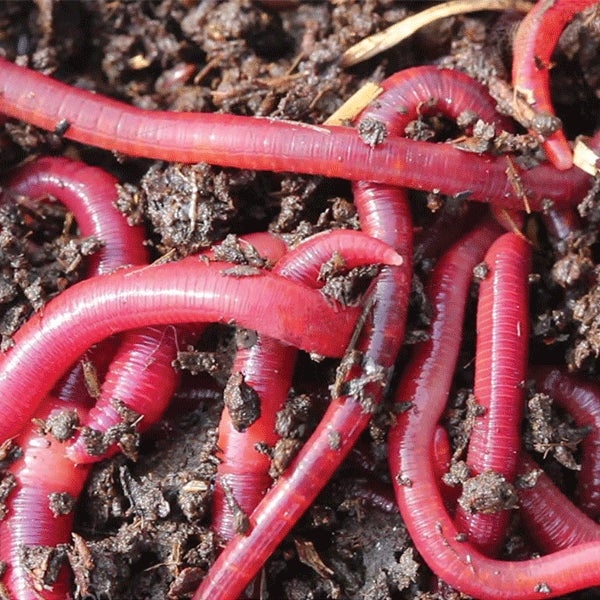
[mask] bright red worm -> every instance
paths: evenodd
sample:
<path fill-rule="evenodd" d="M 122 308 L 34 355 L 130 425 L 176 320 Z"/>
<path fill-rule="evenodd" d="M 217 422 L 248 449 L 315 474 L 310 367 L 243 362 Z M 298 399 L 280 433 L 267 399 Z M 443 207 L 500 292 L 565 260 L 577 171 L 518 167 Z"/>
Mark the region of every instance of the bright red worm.
<path fill-rule="evenodd" d="M 476 402 L 486 410 L 476 418 L 471 432 L 466 462 L 474 476 L 489 472 L 499 474 L 509 483 L 514 483 L 521 441 L 521 423 L 524 407 L 524 385 L 527 372 L 529 329 L 528 277 L 530 268 L 531 252 L 529 243 L 521 234 L 506 233 L 495 242 L 486 254 L 484 262 L 489 271 L 481 283 L 477 313 L 477 334 L 474 393 Z M 490 512 L 469 512 L 459 503 L 455 517 L 459 531 L 467 534 L 467 539 L 485 554 L 493 556 L 498 553 L 504 540 L 510 515 L 509 509 Z"/>
<path fill-rule="evenodd" d="M 35 411 L 37 405 L 68 366 L 91 345 L 119 331 L 167 323 L 176 324 L 195 322 L 234 322 L 301 348 L 325 356 L 341 356 L 344 352 L 357 320 L 357 309 L 333 306 L 319 292 L 267 272 L 260 272 L 253 276 L 236 276 L 235 266 L 228 263 L 203 263 L 200 258 L 195 257 L 175 263 L 126 269 L 78 283 L 47 304 L 42 315 L 34 315 L 15 336 L 15 345 L 0 361 L 1 415 L 0 438 L 7 439 L 18 433 Z"/>
<path fill-rule="evenodd" d="M 353 180 L 364 180 L 424 190 L 437 189 L 446 195 L 467 194 L 472 200 L 489 201 L 508 208 L 522 209 L 527 203 L 534 210 L 541 209 L 544 201 L 551 200 L 557 205 L 574 205 L 583 198 L 590 186 L 590 177 L 577 168 L 561 174 L 546 164 L 526 171 L 515 166 L 512 174 L 507 157 L 481 156 L 459 150 L 450 144 L 434 144 L 390 136 L 382 143 L 373 147 L 363 141 L 356 130 L 343 127 L 317 126 L 262 118 L 217 114 L 147 111 L 70 86 L 0 58 L 0 112 L 51 131 L 61 122 L 70 124 L 63 137 L 129 155 L 183 162 L 206 162 L 217 165 L 260 170 L 310 173 Z"/>
<path fill-rule="evenodd" d="M 276 340 L 260 336 L 255 345 L 247 349 L 239 349 L 231 373 L 242 373 L 245 381 L 259 395 L 261 402 L 261 416 L 243 432 L 237 430 L 226 407 L 221 418 L 217 444 L 221 461 L 218 467 L 213 503 L 212 528 L 226 540 L 234 536 L 234 513 L 221 482 L 224 478 L 237 504 L 245 514 L 250 515 L 272 483 L 272 478 L 269 474 L 271 463 L 270 457 L 258 451 L 257 443 L 273 449 L 280 436 L 276 432 L 276 415 L 284 406 L 290 389 L 297 350 Z M 335 230 L 312 236 L 282 258 L 274 267 L 274 272 L 290 280 L 315 288 L 319 287 L 319 272 L 322 265 L 336 255 L 343 261 L 344 268 L 349 269 L 366 264 L 401 265 L 401 257 L 388 245 L 361 232 L 349 230 Z"/>
<path fill-rule="evenodd" d="M 585 381 L 577 376 L 569 374 L 563 369 L 552 367 L 534 367 L 529 371 L 536 382 L 536 389 L 549 395 L 555 403 L 569 413 L 579 427 L 590 426 L 591 430 L 584 438 L 581 443 L 582 448 L 581 469 L 578 474 L 577 497 L 577 502 L 582 511 L 595 520 L 600 514 L 600 389 L 594 383 Z"/>
<path fill-rule="evenodd" d="M 550 162 L 558 169 L 564 170 L 572 167 L 573 161 L 571 148 L 558 121 L 558 128 L 550 126 L 550 132 L 544 132 L 545 125 L 554 115 L 550 92 L 551 55 L 566 24 L 579 12 L 598 3 L 597 0 L 539 0 L 524 18 L 517 30 L 513 50 L 513 85 L 516 94 L 520 95 L 534 109 L 540 122 L 544 150 Z M 531 126 L 533 133 L 540 134 L 540 128 Z"/>
<path fill-rule="evenodd" d="M 533 486 L 518 489 L 520 515 L 530 535 L 540 550 L 547 552 L 551 552 L 572 547 L 578 544 L 593 541 L 600 541 L 600 526 L 578 508 L 559 490 L 545 473 L 541 472 Z M 538 465 L 527 455 L 521 454 L 519 464 L 519 475 L 526 475 L 532 471 L 538 469 Z"/>
<path fill-rule="evenodd" d="M 21 165 L 8 179 L 4 185 L 3 201 L 11 201 L 11 196 L 27 196 L 33 198 L 52 196 L 60 201 L 73 215 L 83 236 L 96 236 L 103 243 L 103 247 L 88 260 L 88 272 L 97 274 L 105 273 L 127 264 L 147 264 L 148 254 L 144 245 L 145 233 L 142 227 L 133 227 L 128 224 L 125 218 L 114 206 L 117 196 L 117 180 L 100 168 L 89 166 L 84 163 L 61 157 L 44 157 Z"/>

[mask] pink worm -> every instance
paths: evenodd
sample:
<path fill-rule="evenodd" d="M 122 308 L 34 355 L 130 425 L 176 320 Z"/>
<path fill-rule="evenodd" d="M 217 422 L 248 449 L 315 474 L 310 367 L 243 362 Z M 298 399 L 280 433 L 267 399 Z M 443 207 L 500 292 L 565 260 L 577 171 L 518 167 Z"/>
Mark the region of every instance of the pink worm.
<path fill-rule="evenodd" d="M 426 355 L 421 361 L 425 365 L 427 357 L 431 359 L 431 367 L 409 369 L 403 378 L 397 396 L 399 402 L 412 401 L 413 405 L 409 410 L 401 414 L 390 432 L 389 447 L 390 468 L 397 501 L 410 534 L 420 554 L 437 576 L 464 593 L 489 600 L 526 600 L 552 597 L 600 584 L 600 542 L 586 543 L 536 559 L 511 563 L 488 558 L 472 545 L 464 541 L 444 506 L 432 466 L 430 450 L 437 423 L 445 408 L 447 387 L 440 391 L 439 381 L 452 371 L 444 354 L 453 338 L 452 334 L 440 332 L 438 321 L 444 321 L 447 328 L 460 317 L 456 315 L 464 305 L 464 299 L 457 302 L 442 299 L 438 305 L 440 310 L 434 322 L 434 330 L 438 332 L 432 339 L 438 341 L 440 354 L 436 357 Z M 455 290 L 456 276 L 449 270 L 450 278 L 445 284 L 448 294 Z M 454 338 L 459 338 L 460 328 Z M 457 268 L 452 263 L 448 268 Z"/>
<path fill-rule="evenodd" d="M 64 455 L 64 445 L 49 435 L 43 435 L 36 424 L 28 423 L 16 443 L 22 448 L 23 456 L 8 468 L 18 487 L 10 495 L 7 501 L 8 516 L 0 523 L 0 558 L 9 565 L 4 581 L 13 596 L 20 600 L 46 598 L 64 598 L 69 594 L 70 580 L 67 568 L 63 565 L 56 581 L 49 590 L 41 589 L 22 562 L 20 555 L 25 546 L 55 546 L 69 543 L 74 512 L 57 515 L 50 508 L 49 494 L 55 492 L 67 493 L 75 500 L 79 496 L 88 474 L 88 469 L 77 469 Z M 4 201 L 17 194 L 33 197 L 55 196 L 73 213 L 83 236 L 95 236 L 105 244 L 91 259 L 88 269 L 89 274 L 106 273 L 126 263 L 145 263 L 148 256 L 143 245 L 144 233 L 142 227 L 129 227 L 125 218 L 113 205 L 117 195 L 116 180 L 102 170 L 65 158 L 42 158 L 22 165 L 11 175 L 4 193 Z M 76 410 L 81 420 L 87 411 L 90 400 L 83 384 L 83 375 L 80 367 L 71 371 L 59 390 L 46 398 L 37 416 L 43 420 L 66 409 Z M 111 349 L 105 344 L 89 356 L 97 368 L 111 356 Z"/>
<path fill-rule="evenodd" d="M 80 162 L 61 157 L 45 157 L 23 164 L 10 176 L 5 186 L 3 201 L 10 200 L 10 196 L 18 195 L 35 197 L 54 196 L 72 213 L 83 235 L 96 237 L 103 242 L 103 247 L 89 259 L 88 272 L 96 274 L 105 273 L 127 264 L 147 264 L 148 254 L 143 243 L 145 236 L 143 228 L 128 225 L 125 217 L 113 206 L 117 199 L 117 180 L 100 168 L 88 166 Z"/>
<path fill-rule="evenodd" d="M 113 427 L 123 422 L 123 418 L 113 400 L 118 399 L 124 406 L 140 415 L 142 419 L 136 427 L 136 431 L 143 432 L 160 419 L 179 384 L 180 376 L 172 365 L 180 348 L 194 341 L 202 331 L 203 327 L 148 327 L 125 333 L 120 348 L 103 383 L 100 397 L 81 423 L 87 428 L 81 431 L 67 448 L 67 454 L 72 461 L 79 464 L 97 462 L 115 454 L 119 448 L 116 442 L 104 452 L 89 454 L 86 441 L 89 429 L 105 434 Z M 240 242 L 252 244 L 259 253 L 268 259 L 276 259 L 286 250 L 283 241 L 268 233 L 245 235 Z M 208 259 L 212 256 L 212 250 L 202 254 Z"/>
<path fill-rule="evenodd" d="M 195 595 L 193 600 L 222 598 L 233 599 L 240 593 L 308 506 L 343 459 L 369 421 L 369 415 L 362 411 L 359 404 L 345 397 L 335 398 L 316 431 L 307 442 L 294 462 L 275 487 L 270 490 L 250 518 L 251 530 L 247 535 L 237 535 L 217 560 Z M 411 269 L 408 259 L 412 253 L 412 228 L 405 192 L 396 188 L 361 182 L 354 184 L 355 202 L 364 231 L 394 246 L 406 260 L 402 268 L 384 268 L 375 283 L 372 323 L 367 334 L 359 343 L 359 349 L 376 364 L 388 369 L 392 366 L 403 338 Z M 454 114 L 454 105 L 444 107 L 444 100 L 456 82 L 462 92 L 471 85 L 482 102 L 486 97 L 475 83 L 454 73 L 422 68 L 394 77 L 393 84 L 383 83 L 385 93 L 378 98 L 373 108 L 363 111 L 360 120 L 370 117 L 383 122 L 392 135 L 402 135 L 407 121 L 416 116 L 419 103 L 424 99 L 438 99 L 442 109 Z M 367 390 L 375 404 L 384 392 L 381 387 L 371 385 Z M 328 437 L 332 432 L 340 436 L 340 446 L 332 449 Z M 412 86 L 407 83 L 412 80 L 421 93 L 409 96 Z M 493 121 L 495 113 L 491 108 L 488 113 Z M 470 97 L 467 92 L 461 98 Z"/>
<path fill-rule="evenodd" d="M 551 65 L 551 55 L 566 24 L 579 12 L 598 3 L 597 0 L 539 0 L 524 18 L 517 30 L 514 42 L 513 85 L 516 93 L 522 95 L 526 102 L 531 105 L 543 120 L 554 115 L 550 94 L 549 76 Z M 542 135 L 544 150 L 550 162 L 558 169 L 564 170 L 573 167 L 572 152 L 561 126 L 556 131 L 548 135 Z"/>
<path fill-rule="evenodd" d="M 53 547 L 70 543 L 74 513 L 56 514 L 50 508 L 50 493 L 68 493 L 73 500 L 77 500 L 89 473 L 88 467 L 77 468 L 65 456 L 64 445 L 51 435 L 43 434 L 35 423 L 27 425 L 15 442 L 22 449 L 23 455 L 9 467 L 8 471 L 15 479 L 16 489 L 10 493 L 6 501 L 7 516 L 0 522 L 0 560 L 5 561 L 8 567 L 3 582 L 14 597 L 20 600 L 61 600 L 69 596 L 71 582 L 70 571 L 63 565 L 50 589 L 41 590 L 21 560 L 21 552 L 24 547 L 48 546 Z M 75 410 L 82 420 L 91 402 L 85 387 L 81 363 L 69 373 L 68 379 L 46 397 L 36 413 L 37 418 L 44 420 L 58 415 L 66 410 Z M 100 354 L 95 348 L 85 356 L 85 360 L 92 360 L 100 377 L 105 373 L 112 354 L 111 344 L 104 343 Z"/>
<path fill-rule="evenodd" d="M 193 257 L 176 263 L 126 269 L 78 283 L 50 302 L 41 314 L 35 315 L 15 336 L 15 346 L 4 355 L 0 363 L 1 415 L 0 439 L 7 439 L 15 435 L 33 414 L 40 400 L 66 368 L 91 345 L 119 331 L 166 323 L 179 324 L 193 322 L 235 322 L 302 348 L 326 356 L 338 356 L 343 353 L 357 319 L 357 310 L 352 308 L 341 309 L 332 306 L 320 293 L 267 272 L 261 272 L 251 277 L 237 277 L 227 274 L 230 263 L 203 264 L 199 258 Z"/>
<path fill-rule="evenodd" d="M 394 485 L 397 489 L 412 489 L 414 485 L 414 473 L 403 464 L 398 466 L 396 455 L 398 448 L 404 450 L 406 443 L 400 423 L 411 422 L 415 414 L 435 412 L 435 406 L 441 407 L 431 425 L 430 435 L 421 439 L 419 445 L 410 446 L 415 456 L 411 459 L 419 462 L 419 468 L 427 471 L 427 475 L 435 484 L 435 498 L 442 502 L 439 478 L 440 473 L 439 444 L 440 428 L 437 421 L 446 402 L 452 383 L 461 343 L 464 312 L 472 279 L 473 268 L 480 262 L 490 244 L 500 235 L 501 231 L 497 224 L 488 220 L 463 237 L 440 259 L 433 272 L 427 287 L 427 292 L 433 311 L 430 339 L 417 345 L 411 359 L 402 376 L 396 395 L 396 401 L 409 408 L 398 417 L 399 422 L 390 432 L 389 457 Z M 419 523 L 431 504 L 430 500 L 420 506 L 411 508 L 414 512 L 402 511 L 403 517 L 408 525 L 419 528 Z"/>
<path fill-rule="evenodd" d="M 577 500 L 578 504 L 585 514 L 594 519 L 600 516 L 600 389 L 595 384 L 569 374 L 562 369 L 549 367 L 533 367 L 530 374 L 535 378 L 538 390 L 552 397 L 555 403 L 571 414 L 578 426 L 591 426 L 591 432 L 582 440 L 582 450 L 581 469 L 578 477 Z"/>
<path fill-rule="evenodd" d="M 474 392 L 477 403 L 485 408 L 483 415 L 476 418 L 470 438 L 466 461 L 474 476 L 491 471 L 500 474 L 510 483 L 514 481 L 520 449 L 520 430 L 524 401 L 524 383 L 527 371 L 529 328 L 528 278 L 531 258 L 530 244 L 520 235 L 508 232 L 496 241 L 485 256 L 485 263 L 490 271 L 481 283 L 477 314 L 477 336 Z M 503 543 L 510 514 L 508 509 L 492 513 L 468 512 L 459 504 L 456 514 L 457 528 L 467 534 L 470 542 L 486 554 L 495 556 Z"/>
<path fill-rule="evenodd" d="M 583 543 L 593 541 L 600 541 L 600 525 L 580 510 L 558 489 L 547 475 L 542 472 L 533 487 L 522 488 L 518 489 L 520 515 L 532 538 L 541 550 L 548 552 L 564 549 Z M 522 452 L 519 463 L 519 475 L 524 475 L 538 468 L 537 463 Z"/>
<path fill-rule="evenodd" d="M 219 436 L 217 444 L 221 460 L 217 473 L 217 482 L 213 499 L 213 516 L 212 527 L 225 540 L 231 539 L 235 533 L 233 524 L 234 514 L 221 483 L 225 479 L 236 502 L 245 514 L 251 514 L 273 481 L 269 473 L 271 462 L 269 457 L 257 450 L 257 444 L 262 443 L 273 449 L 280 436 L 275 432 L 276 414 L 284 407 L 290 389 L 297 350 L 276 340 L 260 336 L 256 344 L 249 349 L 239 349 L 231 373 L 242 373 L 246 383 L 258 393 L 261 403 L 261 417 L 244 431 L 239 431 L 234 427 L 229 410 L 225 407 L 219 426 Z M 366 264 L 377 264 L 400 265 L 403 259 L 390 246 L 363 233 L 349 230 L 336 230 L 312 236 L 282 258 L 275 267 L 274 272 L 288 279 L 314 288 L 319 287 L 318 277 L 322 264 L 337 254 L 343 259 L 345 267 L 349 269 Z"/>
<path fill-rule="evenodd" d="M 540 209 L 544 200 L 551 200 L 557 205 L 574 205 L 583 198 L 590 186 L 590 177 L 576 168 L 561 174 L 546 164 L 527 171 L 516 170 L 521 180 L 518 184 L 507 171 L 509 164 L 506 157 L 479 156 L 461 151 L 449 145 L 405 140 L 393 135 L 374 148 L 364 142 L 355 130 L 342 127 L 317 126 L 252 117 L 198 113 L 175 113 L 142 110 L 105 97 L 72 87 L 0 58 L 0 112 L 52 131 L 60 121 L 70 123 L 64 137 L 106 149 L 136 156 L 183 162 L 207 162 L 217 165 L 260 170 L 312 173 L 355 180 L 365 180 L 418 189 L 438 189 L 449 196 L 468 192 L 471 199 L 489 201 L 510 208 L 522 209 L 525 197 L 533 209 Z"/>
<path fill-rule="evenodd" d="M 70 597 L 70 575 L 65 563 L 61 568 L 57 579 L 48 590 L 41 587 L 22 561 L 21 554 L 26 547 L 67 545 L 70 541 L 73 518 L 73 510 L 65 514 L 56 514 L 51 510 L 50 493 L 65 493 L 75 500 L 79 497 L 89 472 L 87 468 L 78 468 L 64 456 L 64 445 L 49 435 L 42 435 L 36 426 L 29 425 L 16 441 L 24 455 L 8 470 L 15 478 L 16 488 L 11 492 L 7 502 L 8 514 L 0 525 L 0 559 L 7 563 L 8 569 L 2 580 L 9 590 L 12 598 L 19 600 L 60 599 Z M 65 404 L 64 400 L 48 396 L 37 415 L 44 419 L 69 409 L 77 411 L 81 417 L 84 413 L 83 402 Z"/>

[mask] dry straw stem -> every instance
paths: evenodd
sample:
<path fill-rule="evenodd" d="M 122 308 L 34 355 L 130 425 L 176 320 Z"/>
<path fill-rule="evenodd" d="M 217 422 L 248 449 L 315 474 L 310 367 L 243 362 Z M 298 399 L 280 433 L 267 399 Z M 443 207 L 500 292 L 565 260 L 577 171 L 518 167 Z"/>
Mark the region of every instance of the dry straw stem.
<path fill-rule="evenodd" d="M 331 115 L 327 119 L 324 124 L 327 125 L 338 125 L 343 126 L 350 122 L 368 105 L 383 92 L 383 88 L 372 82 L 368 82 L 355 93 Z"/>
<path fill-rule="evenodd" d="M 346 67 L 351 66 L 368 59 L 394 46 L 409 37 L 421 28 L 439 19 L 465 13 L 486 10 L 515 10 L 526 12 L 530 10 L 534 3 L 523 0 L 454 0 L 443 4 L 437 5 L 409 17 L 391 26 L 385 30 L 368 37 L 346 50 L 342 57 L 342 65 Z"/>
<path fill-rule="evenodd" d="M 600 160 L 600 156 L 587 145 L 586 145 L 584 137 L 580 137 L 575 141 L 573 161 L 575 165 L 590 175 L 595 176 L 598 174 L 598 161 Z"/>

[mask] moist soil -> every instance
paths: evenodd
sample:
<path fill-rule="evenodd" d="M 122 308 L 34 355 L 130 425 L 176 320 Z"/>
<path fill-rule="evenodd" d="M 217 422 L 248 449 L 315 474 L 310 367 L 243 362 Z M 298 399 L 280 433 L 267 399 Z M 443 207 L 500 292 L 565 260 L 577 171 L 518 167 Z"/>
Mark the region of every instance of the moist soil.
<path fill-rule="evenodd" d="M 496 89 L 498 99 L 507 98 L 512 37 L 519 14 L 477 13 L 440 20 L 383 54 L 351 68 L 340 67 L 340 56 L 351 45 L 432 3 L 379 0 L 320 2 L 254 2 L 250 0 L 8 1 L 0 3 L 0 48 L 7 57 L 69 83 L 146 108 L 176 111 L 217 111 L 321 124 L 359 87 L 412 65 L 435 63 L 460 69 Z M 210 529 L 212 487 L 216 470 L 216 430 L 224 401 L 235 407 L 242 427 L 256 407 L 252 392 L 228 376 L 236 346 L 254 343 L 255 333 L 214 326 L 194 347 L 182 348 L 176 367 L 183 371 L 182 384 L 164 419 L 122 454 L 97 465 L 77 506 L 74 541 L 63 554 L 75 573 L 75 597 L 136 600 L 190 598 L 223 544 Z M 359 227 L 348 182 L 317 177 L 224 169 L 206 165 L 167 164 L 110 154 L 9 119 L 0 131 L 0 157 L 4 171 L 35 155 L 63 154 L 104 168 L 120 178 L 119 207 L 133 223 L 145 224 L 153 260 L 174 260 L 228 238 L 224 256 L 248 270 L 264 266 L 259 259 L 241 254 L 234 235 L 269 229 L 293 244 L 321 230 Z M 256 598 L 335 599 L 464 598 L 434 578 L 412 546 L 395 506 L 386 464 L 386 435 L 394 413 L 387 397 L 352 454 L 261 571 L 251 595 Z M 594 190 L 580 207 L 581 229 L 566 239 L 557 239 L 537 215 L 529 216 L 526 230 L 536 249 L 532 281 L 532 362 L 563 364 L 590 377 L 597 377 L 600 346 L 597 227 L 600 211 Z M 72 218 L 56 205 L 33 198 L 0 207 L 0 329 L 2 349 L 10 348 L 12 334 L 34 311 L 81 276 L 86 257 L 98 248 L 97 240 L 80 238 Z M 596 13 L 576 18 L 563 35 L 552 72 L 553 97 L 570 139 L 596 128 L 600 93 L 600 21 Z M 447 483 L 468 483 L 460 503 L 494 510 L 514 507 L 514 491 L 500 482 L 471 480 L 462 459 L 477 406 L 471 393 L 475 324 L 467 324 L 462 357 L 446 419 L 456 453 Z M 462 199 L 410 192 L 416 231 L 415 272 L 407 339 L 398 361 L 399 373 L 414 343 L 426 337 L 430 313 L 422 286 L 436 261 L 424 233 L 445 217 L 455 224 L 444 232 L 452 242 L 468 209 Z M 283 442 L 273 461 L 272 476 L 279 474 L 324 413 L 336 365 L 301 356 L 287 407 L 279 420 Z M 523 436 L 528 447 L 569 493 L 578 459 L 578 443 L 586 434 L 532 389 Z M 363 270 L 346 278 L 332 269 L 327 292 L 342 302 L 355 302 L 373 271 Z M 436 117 L 415 121 L 406 133 L 420 139 L 461 137 L 455 125 Z M 523 132 L 495 143 L 495 150 L 518 150 L 526 160 L 536 161 L 537 143 Z M 536 551 L 515 518 L 504 556 L 521 559 Z M 464 144 L 474 150 L 489 147 L 489 132 L 480 127 Z M 52 563 L 40 548 L 28 558 L 36 566 Z M 56 497 L 56 511 L 72 510 L 67 498 Z M 2 496 L 10 493 L 10 481 L 5 477 Z"/>

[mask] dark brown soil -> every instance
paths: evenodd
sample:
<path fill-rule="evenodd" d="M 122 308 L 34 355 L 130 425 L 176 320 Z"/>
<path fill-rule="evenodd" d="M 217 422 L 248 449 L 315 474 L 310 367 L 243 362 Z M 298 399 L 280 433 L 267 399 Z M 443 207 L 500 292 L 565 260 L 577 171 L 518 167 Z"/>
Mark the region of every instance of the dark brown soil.
<path fill-rule="evenodd" d="M 422 7 L 424 3 L 386 0 L 341 0 L 326 2 L 263 4 L 251 0 L 7 1 L 0 4 L 0 49 L 7 57 L 77 86 L 91 89 L 145 108 L 185 111 L 217 111 L 321 123 L 362 85 L 409 66 L 435 61 L 458 68 L 493 86 L 499 99 L 506 97 L 511 34 L 518 16 L 483 13 L 446 19 L 428 27 L 394 49 L 351 69 L 342 69 L 339 58 L 347 47 Z M 77 508 L 76 534 L 66 554 L 75 574 L 75 597 L 137 600 L 189 598 L 215 558 L 221 544 L 209 528 L 217 426 L 224 396 L 242 431 L 256 416 L 256 399 L 242 380 L 227 382 L 235 344 L 252 343 L 253 333 L 214 327 L 195 348 L 183 350 L 178 362 L 185 382 L 163 421 L 142 438 L 139 449 L 96 466 Z M 359 228 L 348 183 L 307 176 L 231 170 L 205 165 L 164 164 L 118 156 L 77 144 L 10 120 L 0 132 L 0 158 L 5 169 L 34 154 L 66 154 L 106 168 L 121 180 L 119 207 L 135 223 L 144 223 L 154 259 L 180 257 L 207 247 L 231 234 L 270 229 L 293 243 L 326 228 Z M 377 408 L 371 426 L 350 458 L 266 565 L 255 597 L 293 600 L 435 598 L 461 598 L 442 584 L 432 593 L 432 576 L 412 546 L 393 503 L 385 459 L 386 435 L 393 412 L 389 403 Z M 568 239 L 558 239 L 532 215 L 527 230 L 536 247 L 531 350 L 533 361 L 565 364 L 594 378 L 599 372 L 600 330 L 597 230 L 600 213 L 595 190 L 581 207 L 582 230 Z M 79 240 L 73 220 L 55 205 L 25 200 L 0 208 L 0 331 L 2 349 L 29 314 L 78 278 L 85 257 L 96 249 L 95 240 Z M 600 88 L 600 21 L 578 17 L 563 36 L 553 72 L 553 94 L 570 138 L 591 133 L 598 124 Z M 461 460 L 476 407 L 468 392 L 472 382 L 473 338 L 466 334 L 463 365 L 446 419 L 457 451 L 449 483 L 467 482 L 461 503 L 492 510 L 514 506 L 514 489 L 505 482 L 471 480 Z M 280 473 L 324 412 L 335 364 L 316 364 L 302 356 L 287 411 L 280 418 L 281 447 L 274 450 L 272 476 Z M 575 428 L 567 415 L 556 413 L 548 399 L 532 393 L 524 436 L 529 448 L 551 463 L 551 469 L 568 482 L 567 470 L 576 468 L 578 443 L 586 432 Z M 410 343 L 424 337 L 430 318 L 421 285 L 436 260 L 419 244 L 407 343 L 398 364 L 405 362 Z M 430 227 L 439 214 L 465 215 L 464 201 L 413 193 L 414 219 L 418 230 Z M 356 278 L 341 278 L 332 266 L 327 288 L 337 300 L 348 302 L 357 294 Z M 533 160 L 537 144 L 522 134 L 493 141 L 498 151 L 518 149 Z M 414 122 L 411 136 L 427 140 L 449 125 L 435 120 Z M 226 256 L 248 270 L 264 266 L 256 257 L 242 256 L 232 237 Z M 522 557 L 528 545 L 516 521 L 506 555 Z M 483 129 L 468 142 L 475 151 L 491 142 Z M 367 141 L 379 142 L 382 132 L 376 127 L 362 132 Z M 55 498 L 58 512 L 70 499 Z M 360 272 L 361 282 L 373 272 Z"/>

